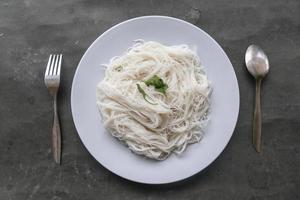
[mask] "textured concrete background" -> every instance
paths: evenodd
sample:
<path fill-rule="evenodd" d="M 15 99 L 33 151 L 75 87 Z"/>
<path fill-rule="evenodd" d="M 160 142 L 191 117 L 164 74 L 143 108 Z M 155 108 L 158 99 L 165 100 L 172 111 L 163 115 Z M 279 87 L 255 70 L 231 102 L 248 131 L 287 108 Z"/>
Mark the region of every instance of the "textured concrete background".
<path fill-rule="evenodd" d="M 300 185 L 300 158 L 299 153 L 300 131 L 300 0 L 290 0 L 249 1 L 243 0 L 228 1 L 194 0 L 179 1 L 173 0 L 142 0 L 138 1 L 128 0 L 64 0 L 43 1 L 39 0 L 0 0 L 0 7 L 0 200 L 60 200 L 121 199 L 125 200 L 144 199 L 203 199 L 207 200 L 224 199 L 251 200 L 262 199 L 279 200 L 284 199 L 293 200 L 300 199 L 299 189 Z M 200 27 L 216 39 L 227 53 L 235 69 L 240 87 L 241 103 L 239 119 L 232 139 L 222 155 L 202 173 L 182 182 L 170 185 L 152 186 L 133 183 L 118 177 L 105 169 L 91 157 L 79 139 L 73 124 L 70 108 L 70 92 L 72 80 L 76 67 L 85 50 L 97 37 L 111 26 L 129 18 L 151 14 L 172 16 L 186 20 Z M 263 117 L 263 153 L 259 155 L 253 149 L 251 143 L 251 133 L 254 89 L 254 81 L 244 67 L 244 51 L 250 43 L 257 43 L 263 47 L 270 59 L 271 71 L 263 85 L 262 101 Z M 52 116 L 52 106 L 50 97 L 43 83 L 43 76 L 48 55 L 54 52 L 62 52 L 64 56 L 63 74 L 59 102 L 63 136 L 63 165 L 57 166 L 53 163 L 50 148 L 50 135 Z"/>

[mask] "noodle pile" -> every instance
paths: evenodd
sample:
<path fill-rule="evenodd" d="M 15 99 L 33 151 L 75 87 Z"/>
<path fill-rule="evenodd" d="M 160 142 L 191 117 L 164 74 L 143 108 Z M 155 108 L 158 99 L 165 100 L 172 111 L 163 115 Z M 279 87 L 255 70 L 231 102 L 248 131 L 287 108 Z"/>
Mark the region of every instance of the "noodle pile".
<path fill-rule="evenodd" d="M 200 141 L 204 133 L 204 129 L 208 121 L 209 103 L 209 97 L 211 93 L 211 86 L 204 72 L 198 57 L 187 45 L 169 46 L 165 46 L 156 42 L 147 42 L 139 41 L 122 56 L 113 58 L 107 66 L 104 79 L 97 86 L 97 104 L 101 113 L 104 125 L 113 136 L 126 143 L 129 148 L 134 152 L 152 159 L 163 160 L 167 158 L 172 152 L 179 154 L 183 152 L 188 144 Z M 158 91 L 152 86 L 146 86 L 145 81 L 156 75 L 166 83 L 168 87 L 165 94 Z M 147 95 L 147 102 L 138 89 L 138 84 Z"/>

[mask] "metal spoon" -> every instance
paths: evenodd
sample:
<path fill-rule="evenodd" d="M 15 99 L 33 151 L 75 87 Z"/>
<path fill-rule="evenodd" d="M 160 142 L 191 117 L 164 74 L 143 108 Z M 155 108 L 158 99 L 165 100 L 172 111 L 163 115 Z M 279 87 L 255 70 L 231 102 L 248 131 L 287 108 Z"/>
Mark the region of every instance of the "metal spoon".
<path fill-rule="evenodd" d="M 269 71 L 269 63 L 268 59 L 266 55 L 260 47 L 256 45 L 251 45 L 247 48 L 245 56 L 245 62 L 248 70 L 256 80 L 256 88 L 255 107 L 253 123 L 253 144 L 257 152 L 261 152 L 261 114 L 260 97 L 261 83 L 262 79 L 266 76 Z"/>

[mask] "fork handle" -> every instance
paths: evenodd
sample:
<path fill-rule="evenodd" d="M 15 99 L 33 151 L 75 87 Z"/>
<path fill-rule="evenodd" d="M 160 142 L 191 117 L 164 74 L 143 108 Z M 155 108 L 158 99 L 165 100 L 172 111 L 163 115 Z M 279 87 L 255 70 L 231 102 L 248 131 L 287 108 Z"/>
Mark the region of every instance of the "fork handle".
<path fill-rule="evenodd" d="M 54 161 L 58 164 L 62 163 L 61 162 L 61 135 L 59 119 L 57 109 L 57 95 L 56 93 L 53 97 L 54 115 L 53 125 L 52 134 L 52 150 L 54 158 Z"/>

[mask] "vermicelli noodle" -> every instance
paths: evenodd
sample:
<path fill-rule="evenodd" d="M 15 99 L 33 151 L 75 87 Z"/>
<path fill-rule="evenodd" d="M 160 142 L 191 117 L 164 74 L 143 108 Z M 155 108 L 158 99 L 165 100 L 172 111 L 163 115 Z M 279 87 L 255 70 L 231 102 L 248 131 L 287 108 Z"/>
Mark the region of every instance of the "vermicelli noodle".
<path fill-rule="evenodd" d="M 104 79 L 97 85 L 97 104 L 102 116 L 103 124 L 113 136 L 126 143 L 131 150 L 136 153 L 153 159 L 162 160 L 166 158 L 173 152 L 180 154 L 183 152 L 189 143 L 199 142 L 203 135 L 208 120 L 209 108 L 209 99 L 211 92 L 211 85 L 202 67 L 198 56 L 187 45 L 169 46 L 165 46 L 157 42 L 145 42 L 139 41 L 122 56 L 113 58 L 107 66 Z M 151 85 L 145 83 L 152 78 L 155 82 L 159 80 L 163 83 L 165 87 L 159 89 Z"/>

